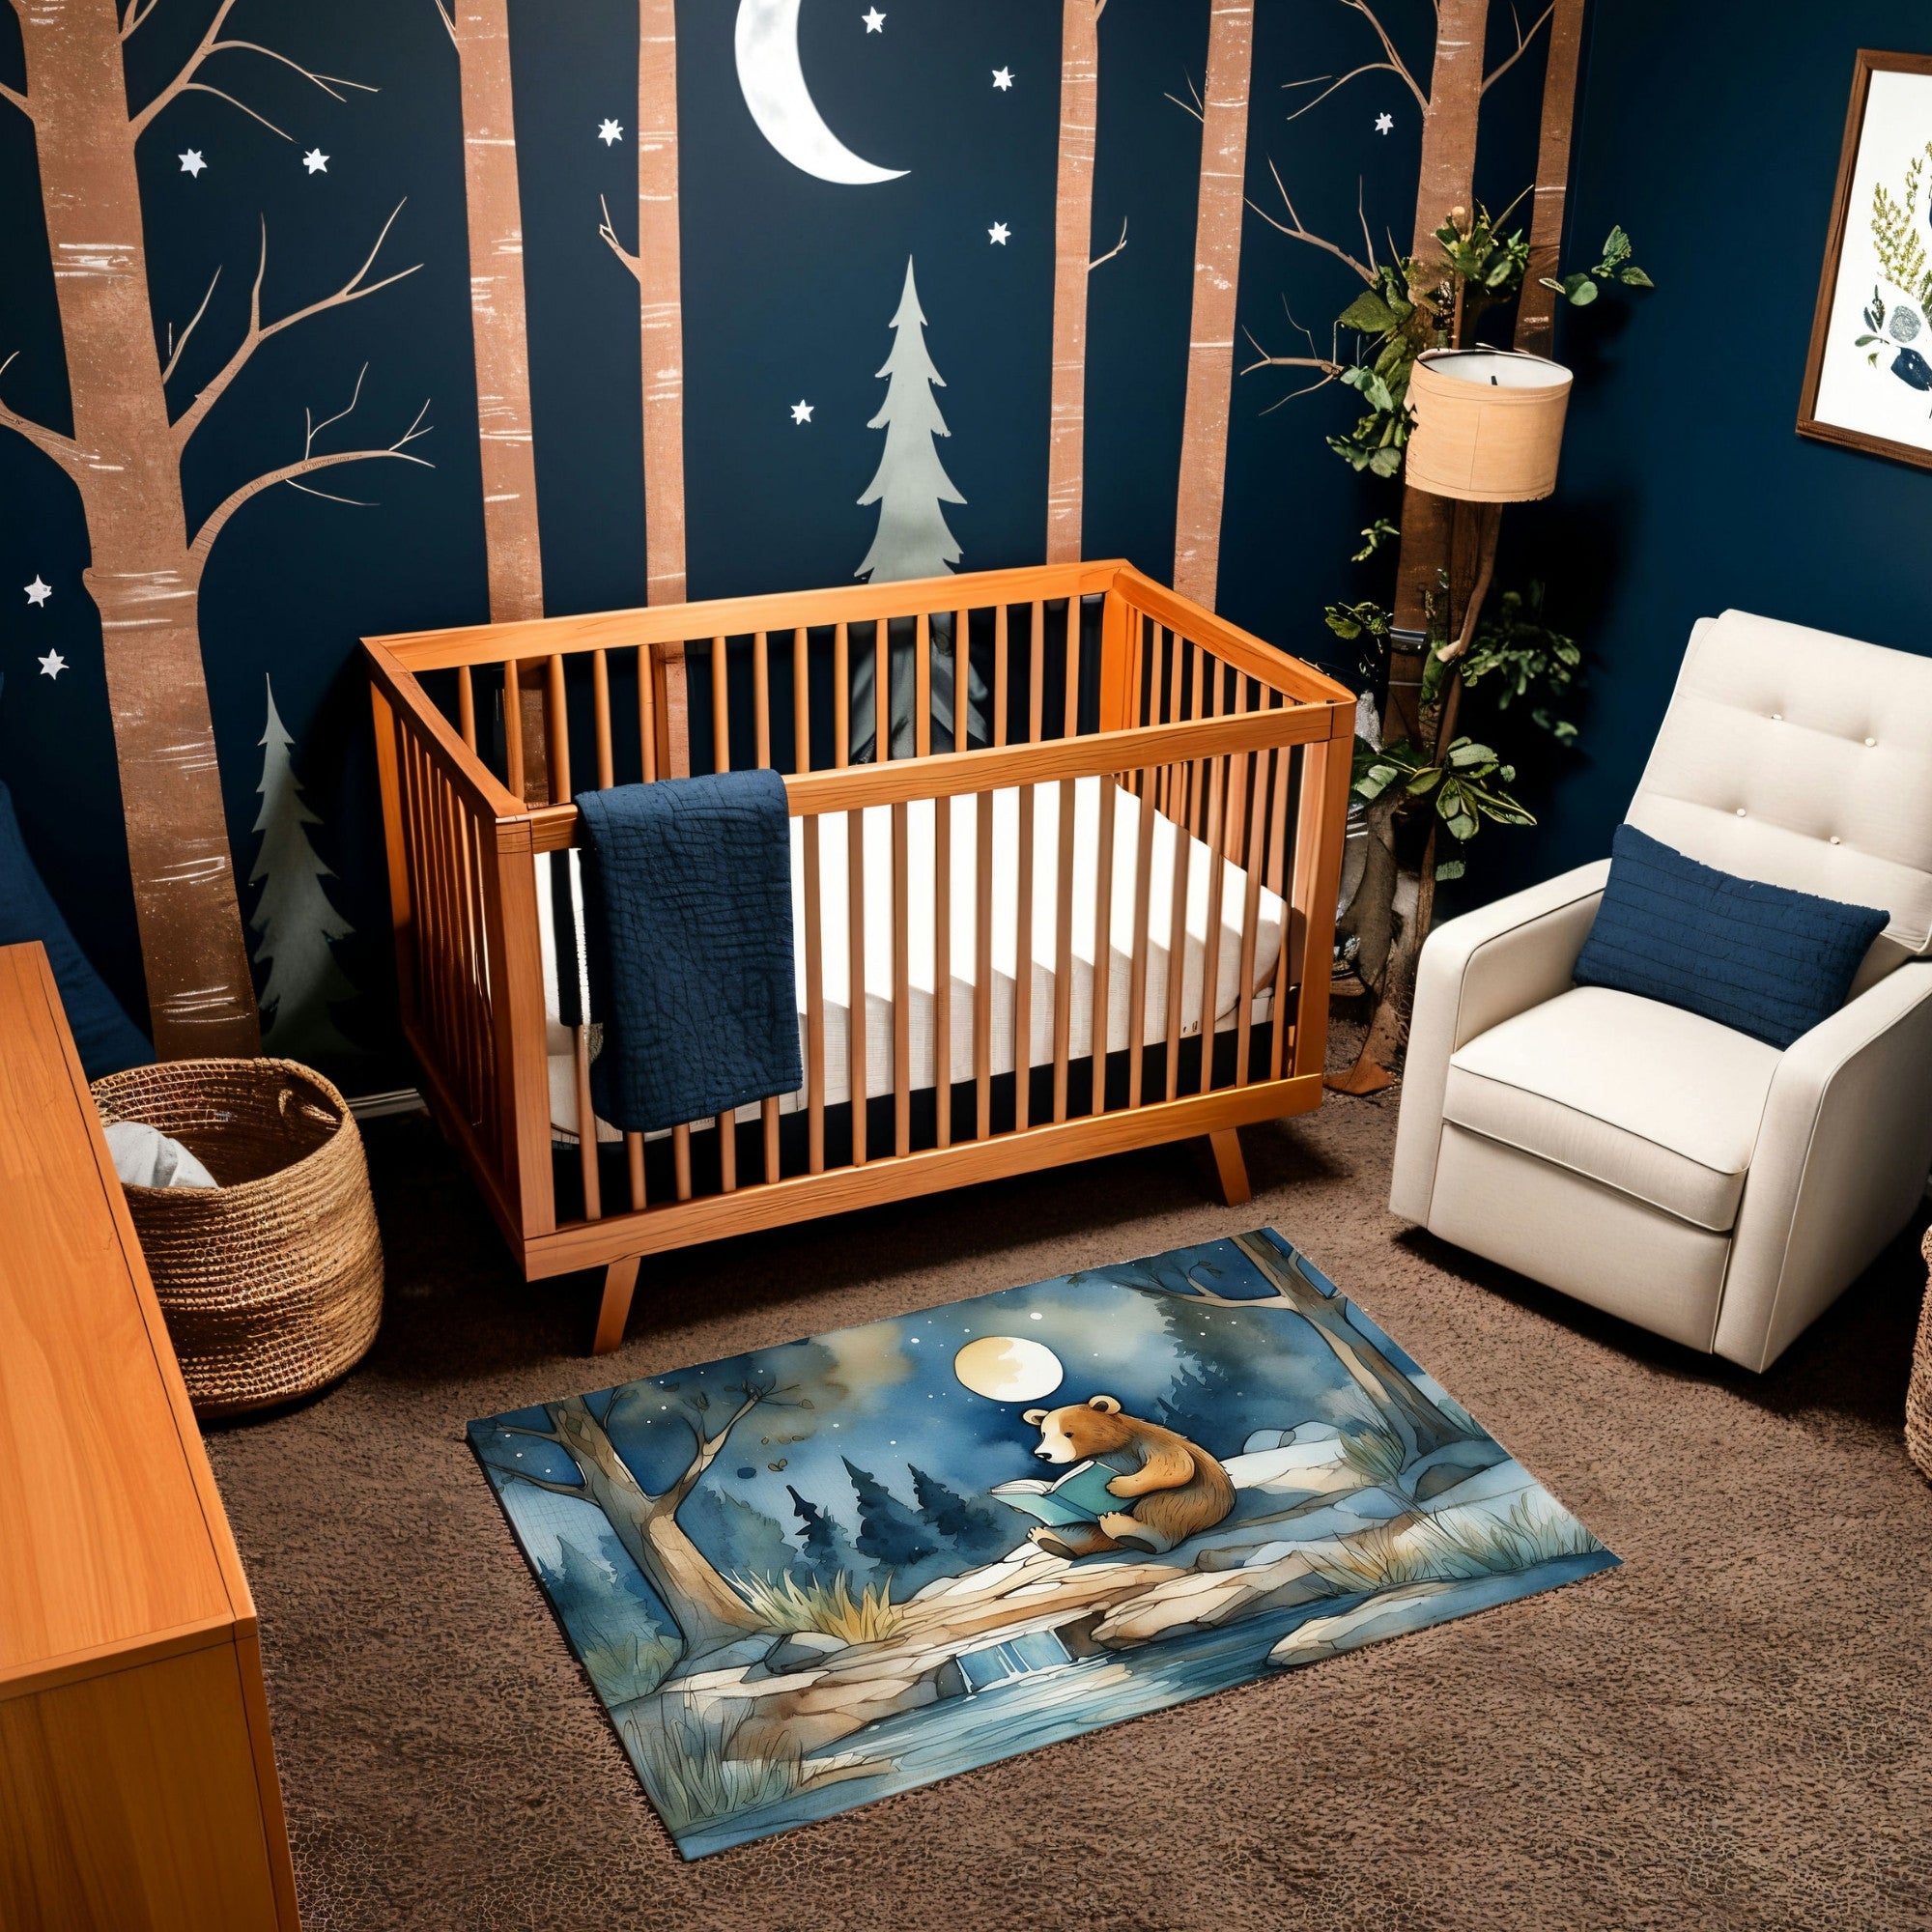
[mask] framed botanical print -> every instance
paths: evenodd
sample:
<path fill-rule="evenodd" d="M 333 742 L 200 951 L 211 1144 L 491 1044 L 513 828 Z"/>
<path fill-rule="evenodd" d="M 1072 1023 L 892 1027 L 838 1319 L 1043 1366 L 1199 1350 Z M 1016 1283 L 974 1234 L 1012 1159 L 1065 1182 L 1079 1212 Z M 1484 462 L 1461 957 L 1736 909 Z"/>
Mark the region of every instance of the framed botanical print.
<path fill-rule="evenodd" d="M 1797 427 L 1800 434 L 1932 468 L 1932 56 L 1861 50 L 1858 58 Z"/>

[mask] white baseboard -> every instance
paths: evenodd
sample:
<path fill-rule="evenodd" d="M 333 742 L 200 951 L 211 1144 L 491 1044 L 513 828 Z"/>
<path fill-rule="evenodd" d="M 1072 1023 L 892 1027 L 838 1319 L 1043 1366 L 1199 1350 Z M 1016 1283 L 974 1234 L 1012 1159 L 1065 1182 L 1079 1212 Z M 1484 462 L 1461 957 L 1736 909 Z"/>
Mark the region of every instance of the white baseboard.
<path fill-rule="evenodd" d="M 426 1111 L 426 1104 L 419 1091 L 413 1088 L 407 1088 L 350 1097 L 348 1103 L 352 1115 L 358 1122 L 376 1119 Z"/>

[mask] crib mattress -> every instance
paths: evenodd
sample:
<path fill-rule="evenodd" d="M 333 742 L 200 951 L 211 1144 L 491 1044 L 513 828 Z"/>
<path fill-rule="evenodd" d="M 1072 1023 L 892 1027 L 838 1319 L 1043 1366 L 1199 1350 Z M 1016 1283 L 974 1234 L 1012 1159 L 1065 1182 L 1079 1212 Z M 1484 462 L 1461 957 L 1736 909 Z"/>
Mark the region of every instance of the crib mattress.
<path fill-rule="evenodd" d="M 1137 930 L 1148 940 L 1144 1045 L 1165 1039 L 1177 839 L 1189 839 L 1180 1006 L 1182 1037 L 1202 1033 L 1211 858 L 1206 843 L 1155 810 L 1148 904 L 1136 917 L 1135 872 L 1144 802 L 1112 781 L 1087 777 L 1074 783 L 1069 1058 L 1093 1053 L 1097 887 L 1104 862 L 1112 871 L 1105 1047 L 1111 1053 L 1130 1045 L 1131 966 Z M 955 1083 L 973 1079 L 976 1069 L 975 1013 L 978 965 L 979 800 L 970 795 L 908 806 L 909 1084 L 916 1091 L 935 1086 L 937 978 L 934 917 L 936 813 L 948 810 L 951 829 L 951 1074 Z M 894 970 L 892 808 L 876 806 L 862 812 L 866 1094 L 874 1098 L 894 1092 Z M 849 1102 L 855 1000 L 849 940 L 849 813 L 818 818 L 825 1104 Z M 1020 818 L 1018 789 L 993 794 L 990 1061 L 994 1074 L 1014 1070 Z M 1052 1064 L 1059 951 L 1057 874 L 1062 789 L 1052 783 L 1035 788 L 1029 1065 Z M 568 866 L 571 908 L 581 935 L 574 956 L 582 960 L 580 853 L 537 857 L 552 1122 L 556 1138 L 575 1142 L 577 1125 L 575 1060 L 571 1032 L 559 1022 L 553 866 Z M 1236 1026 L 1248 878 L 1240 867 L 1223 859 L 1219 952 L 1212 1007 L 1214 1032 Z M 1264 885 L 1258 896 L 1251 1020 L 1267 1019 L 1286 920 L 1283 899 Z M 806 988 L 805 820 L 791 820 L 796 991 L 802 1060 L 810 1078 Z M 1101 784 L 1114 786 L 1112 855 L 1100 853 Z M 803 1109 L 809 1098 L 804 1089 L 780 1100 L 782 1113 Z M 580 984 L 584 1011 L 595 1021 L 586 984 Z M 599 1140 L 621 1138 L 600 1120 Z M 754 1104 L 739 1111 L 740 1121 L 759 1118 Z"/>

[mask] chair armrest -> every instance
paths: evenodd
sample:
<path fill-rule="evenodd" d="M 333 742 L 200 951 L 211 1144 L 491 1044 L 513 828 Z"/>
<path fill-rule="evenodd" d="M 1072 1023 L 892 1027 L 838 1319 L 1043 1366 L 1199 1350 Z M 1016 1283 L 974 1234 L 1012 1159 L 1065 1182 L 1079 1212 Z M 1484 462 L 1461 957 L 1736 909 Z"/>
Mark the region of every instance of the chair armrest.
<path fill-rule="evenodd" d="M 1861 1272 L 1914 1213 L 1932 1165 L 1932 961 L 1902 965 L 1791 1045 L 1774 1075 L 1745 1188 L 1718 1321 L 1716 1352 L 1754 1370 L 1764 1370 Z"/>
<path fill-rule="evenodd" d="M 1390 1211 L 1425 1226 L 1430 1212 L 1450 1057 L 1462 1046 L 1483 1032 L 1567 990 L 1608 874 L 1609 861 L 1605 858 L 1445 923 L 1430 933 L 1418 963 L 1391 1183 Z"/>

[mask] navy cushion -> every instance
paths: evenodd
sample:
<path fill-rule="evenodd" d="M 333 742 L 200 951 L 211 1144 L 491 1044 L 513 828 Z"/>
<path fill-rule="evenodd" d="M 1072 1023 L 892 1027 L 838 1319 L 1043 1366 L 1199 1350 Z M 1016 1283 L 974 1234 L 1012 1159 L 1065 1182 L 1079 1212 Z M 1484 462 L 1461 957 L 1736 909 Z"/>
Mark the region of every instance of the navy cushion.
<path fill-rule="evenodd" d="M 151 1044 L 134 1027 L 78 946 L 42 880 L 24 844 L 9 789 L 0 782 L 0 945 L 39 941 L 45 947 L 84 1071 L 91 1080 L 155 1060 Z"/>
<path fill-rule="evenodd" d="M 1869 946 L 1889 923 L 1889 914 L 1728 874 L 1701 864 L 1626 824 L 1614 833 L 1609 879 L 1574 974 L 1576 983 L 1607 986 L 1694 1012 L 1782 1049 L 1839 1009 Z"/>

